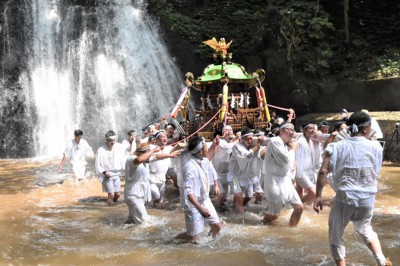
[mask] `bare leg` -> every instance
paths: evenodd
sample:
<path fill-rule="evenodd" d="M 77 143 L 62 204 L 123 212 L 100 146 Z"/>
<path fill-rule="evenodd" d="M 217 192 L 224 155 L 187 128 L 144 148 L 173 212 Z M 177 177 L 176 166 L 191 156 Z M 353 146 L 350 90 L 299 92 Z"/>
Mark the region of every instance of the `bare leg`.
<path fill-rule="evenodd" d="M 108 193 L 108 196 L 107 203 L 109 206 L 113 206 L 114 205 L 113 201 L 114 197 L 114 193 Z"/>
<path fill-rule="evenodd" d="M 224 193 L 221 193 L 217 195 L 215 202 L 215 206 L 217 210 L 220 210 L 223 205 L 224 199 Z"/>
<path fill-rule="evenodd" d="M 222 227 L 221 223 L 217 223 L 219 224 L 210 224 L 210 228 L 211 228 L 209 232 L 209 236 L 210 235 L 214 238 L 215 238 L 217 234 L 218 234 Z"/>
<path fill-rule="evenodd" d="M 265 214 L 263 220 L 261 221 L 265 224 L 267 224 L 277 219 L 278 219 L 279 215 Z"/>
<path fill-rule="evenodd" d="M 243 198 L 242 193 L 239 193 L 234 195 L 234 202 L 233 200 L 235 211 L 238 213 L 244 213 L 243 204 Z"/>
<path fill-rule="evenodd" d="M 367 243 L 367 246 L 374 255 L 377 260 L 379 260 L 378 259 L 376 255 L 379 254 L 382 256 L 381 261 L 382 259 L 383 261 L 384 257 L 382 253 L 382 250 L 380 242 L 378 236 L 371 241 L 372 242 Z M 386 263 L 383 265 L 387 266 L 391 266 L 392 264 L 389 260 L 385 258 L 385 259 L 386 260 L 381 262 L 379 261 L 378 261 L 378 265 L 382 265 L 383 264 L 381 263 Z M 380 262 L 381 264 L 379 264 Z"/>
<path fill-rule="evenodd" d="M 162 206 L 162 204 L 161 199 L 155 199 L 157 200 L 153 200 L 153 207 L 156 208 L 160 209 Z"/>
<path fill-rule="evenodd" d="M 247 206 L 247 203 L 252 199 L 249 197 L 244 197 L 243 200 L 243 206 Z"/>
<path fill-rule="evenodd" d="M 177 181 L 178 183 L 177 178 L 177 177 L 178 176 L 174 175 L 172 176 L 171 177 L 171 178 L 173 182 L 175 188 L 179 188 Z"/>
<path fill-rule="evenodd" d="M 302 198 L 302 202 L 306 204 L 311 203 L 316 197 L 316 189 L 315 185 L 311 187 L 306 189 L 307 193 L 307 195 Z"/>
<path fill-rule="evenodd" d="M 262 198 L 264 194 L 265 193 L 260 192 L 256 192 L 255 195 L 255 199 L 254 203 L 257 204 L 261 204 Z"/>
<path fill-rule="evenodd" d="M 117 202 L 118 198 L 120 197 L 120 193 L 119 192 L 115 192 L 117 193 L 114 193 L 113 202 Z"/>
<path fill-rule="evenodd" d="M 344 257 L 343 259 L 335 260 L 336 265 L 339 266 L 345 266 L 346 264 Z"/>
<path fill-rule="evenodd" d="M 299 222 L 303 212 L 304 207 L 301 203 L 301 205 L 296 204 L 292 204 L 292 205 L 294 209 L 290 218 L 289 222 L 289 226 L 297 226 L 297 225 Z"/>
<path fill-rule="evenodd" d="M 183 233 L 181 233 L 175 237 L 175 239 L 179 239 L 189 242 L 193 242 L 195 240 L 196 236 L 192 236 L 188 234 L 185 232 Z"/>
<path fill-rule="evenodd" d="M 296 184 L 296 190 L 301 200 L 304 196 L 304 192 L 302 187 L 297 183 Z"/>

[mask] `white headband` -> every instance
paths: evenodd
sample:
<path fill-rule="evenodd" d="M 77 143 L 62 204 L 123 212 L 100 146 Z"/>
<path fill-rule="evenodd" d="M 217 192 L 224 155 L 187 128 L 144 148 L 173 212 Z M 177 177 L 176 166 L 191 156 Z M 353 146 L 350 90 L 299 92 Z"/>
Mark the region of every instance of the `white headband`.
<path fill-rule="evenodd" d="M 199 152 L 203 147 L 203 142 L 200 142 L 194 149 L 190 151 L 191 154 L 195 154 Z"/>
<path fill-rule="evenodd" d="M 371 122 L 371 120 L 369 120 L 365 122 L 358 125 L 354 124 L 352 124 L 349 128 L 349 129 L 352 133 L 357 134 L 359 131 L 359 127 L 364 127 L 370 124 Z"/>
<path fill-rule="evenodd" d="M 109 136 L 105 139 L 110 140 L 116 140 L 117 138 L 117 136 L 115 135 L 113 136 Z"/>
<path fill-rule="evenodd" d="M 307 128 L 312 126 L 315 127 L 315 124 L 309 123 L 311 124 L 307 124 L 303 129 L 307 129 Z"/>
<path fill-rule="evenodd" d="M 251 135 L 251 136 L 255 135 L 251 132 L 248 133 L 240 136 L 243 138 Z"/>
<path fill-rule="evenodd" d="M 278 128 L 283 129 L 289 126 L 295 126 L 291 123 L 285 123 L 279 126 L 281 127 Z"/>
<path fill-rule="evenodd" d="M 160 133 L 166 133 L 163 131 L 158 131 L 155 135 L 154 133 L 154 137 L 157 138 L 162 134 Z"/>

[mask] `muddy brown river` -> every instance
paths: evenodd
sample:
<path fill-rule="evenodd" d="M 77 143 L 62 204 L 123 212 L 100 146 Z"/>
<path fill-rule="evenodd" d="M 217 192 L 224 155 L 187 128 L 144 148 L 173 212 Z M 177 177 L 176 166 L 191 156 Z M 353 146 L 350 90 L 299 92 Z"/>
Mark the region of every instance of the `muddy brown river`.
<path fill-rule="evenodd" d="M 250 205 L 244 215 L 237 215 L 231 210 L 220 215 L 224 227 L 219 237 L 213 240 L 208 237 L 206 231 L 200 237 L 197 244 L 178 243 L 172 238 L 184 230 L 184 216 L 179 207 L 176 191 L 170 186 L 167 191 L 167 201 L 161 210 L 147 206 L 151 219 L 148 224 L 135 226 L 124 225 L 127 215 L 127 208 L 122 199 L 116 206 L 108 207 L 105 202 L 106 194 L 102 193 L 100 183 L 94 178 L 76 182 L 65 171 L 61 174 L 56 172 L 58 160 L 45 160 L 25 159 L 23 160 L 0 160 L 0 236 L 0 265 L 220 265 L 333 265 L 328 245 L 327 223 L 329 207 L 325 207 L 321 215 L 313 212 L 311 206 L 307 206 L 298 228 L 289 228 L 287 224 L 291 210 L 284 210 L 276 223 L 265 226 L 260 224 L 265 205 Z M 373 225 L 381 240 L 384 254 L 391 259 L 394 265 L 400 265 L 400 209 L 398 200 L 400 196 L 400 166 L 391 164 L 385 164 L 380 179 Z M 350 223 L 345 232 L 348 265 L 377 265 L 360 238 L 353 230 Z M 335 194 L 326 187 L 323 195 L 328 203 Z"/>

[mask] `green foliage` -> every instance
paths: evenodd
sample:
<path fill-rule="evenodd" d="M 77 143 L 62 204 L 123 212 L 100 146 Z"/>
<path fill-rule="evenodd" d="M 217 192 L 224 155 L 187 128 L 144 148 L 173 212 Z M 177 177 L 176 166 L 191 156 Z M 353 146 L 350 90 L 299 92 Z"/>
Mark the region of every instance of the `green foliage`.
<path fill-rule="evenodd" d="M 185 8 L 185 3 L 190 1 L 182 1 L 177 0 L 167 1 L 149 0 L 150 7 L 157 15 L 165 18 L 170 23 L 169 27 L 198 46 L 195 50 L 205 62 L 209 62 L 213 52 L 210 48 L 205 46 L 202 42 L 213 37 L 218 39 L 223 37 L 228 41 L 233 40 L 231 48 L 234 53 L 235 60 L 244 55 L 254 53 L 254 49 L 252 41 L 255 23 L 252 13 L 256 12 L 257 5 L 254 5 L 255 2 L 260 3 L 263 1 L 248 1 L 240 0 L 232 1 L 228 0 L 214 1 L 191 1 L 191 6 Z M 193 2 L 197 2 L 197 6 L 193 6 Z"/>
<path fill-rule="evenodd" d="M 388 49 L 385 54 L 376 58 L 376 60 L 373 65 L 373 70 L 374 70 L 383 77 L 399 77 L 400 75 L 400 49 Z"/>
<path fill-rule="evenodd" d="M 278 39 L 277 44 L 281 52 L 286 51 L 287 60 L 291 62 L 292 71 L 302 71 L 309 74 L 313 77 L 322 76 L 327 73 L 330 67 L 329 60 L 333 55 L 333 51 L 327 43 L 331 40 L 332 32 L 335 28 L 329 17 L 329 14 L 323 10 L 318 0 L 314 1 L 290 0 L 286 1 L 276 0 L 272 1 L 256 14 L 261 18 L 258 23 L 260 31 L 256 34 L 263 34 L 264 26 L 269 24 L 269 32 Z M 280 23 L 271 24 L 270 20 L 278 21 Z M 271 38 L 271 36 L 263 35 L 267 38 Z M 265 14 L 260 15 L 261 12 Z"/>
<path fill-rule="evenodd" d="M 216 1 L 206 0 L 148 0 L 149 8 L 158 16 L 163 18 L 163 24 L 191 42 L 196 46 L 195 51 L 205 63 L 209 63 L 212 59 L 213 50 L 201 43 L 213 37 L 219 38 L 223 37 L 228 41 L 233 40 L 230 51 L 234 52 L 234 61 L 240 62 L 242 57 L 248 55 L 257 55 L 264 59 L 266 69 L 272 68 L 284 75 L 293 77 L 304 76 L 309 79 L 322 79 L 328 76 L 335 76 L 339 79 L 365 79 L 368 72 L 377 72 L 381 77 L 399 76 L 399 60 L 398 51 L 389 47 L 399 47 L 400 22 L 397 18 L 400 10 L 400 6 L 395 7 L 387 1 L 364 1 L 358 0 L 350 1 L 349 15 L 350 19 L 350 42 L 346 44 L 343 28 L 343 3 L 339 1 L 317 0 L 223 0 Z"/>

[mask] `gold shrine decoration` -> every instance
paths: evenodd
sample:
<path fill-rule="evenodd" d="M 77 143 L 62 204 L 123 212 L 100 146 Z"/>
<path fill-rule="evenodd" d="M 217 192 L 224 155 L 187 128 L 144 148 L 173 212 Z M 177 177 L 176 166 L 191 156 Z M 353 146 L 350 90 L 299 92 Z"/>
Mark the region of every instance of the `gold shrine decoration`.
<path fill-rule="evenodd" d="M 224 38 L 220 38 L 220 42 L 219 40 L 218 42 L 214 36 L 212 39 L 205 41 L 203 41 L 203 43 L 209 46 L 213 49 L 218 53 L 221 53 L 222 55 L 226 55 L 229 48 L 232 42 L 232 40 L 228 43 L 227 44 Z"/>

